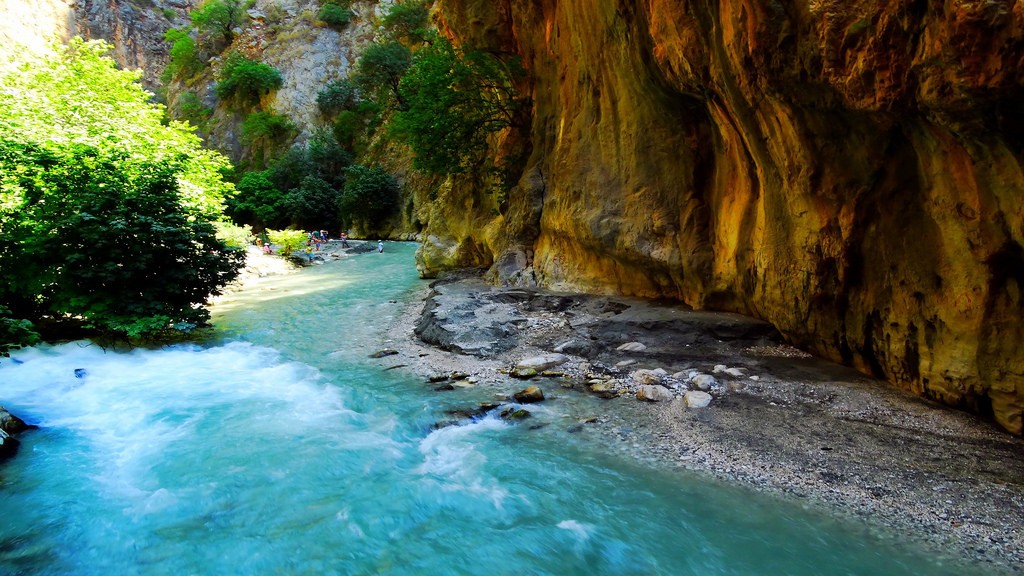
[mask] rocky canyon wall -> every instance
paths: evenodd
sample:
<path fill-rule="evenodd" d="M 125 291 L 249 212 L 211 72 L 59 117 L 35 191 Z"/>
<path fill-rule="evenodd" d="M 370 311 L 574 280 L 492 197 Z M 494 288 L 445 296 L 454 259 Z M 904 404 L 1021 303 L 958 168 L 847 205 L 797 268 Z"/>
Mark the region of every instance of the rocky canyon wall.
<path fill-rule="evenodd" d="M 466 201 L 432 219 L 427 228 L 440 235 L 425 243 L 425 255 L 486 247 L 495 280 L 682 300 L 695 307 L 735 311 L 770 320 L 797 345 L 890 381 L 924 396 L 991 416 L 1008 431 L 1021 434 L 1024 405 L 1024 174 L 1024 5 L 1015 1 L 905 0 L 440 0 L 439 25 L 463 43 L 520 53 L 529 76 L 521 87 L 532 100 L 532 117 L 526 130 L 530 160 L 500 217 L 464 230 Z M 419 263 L 427 276 L 446 264 L 436 257 Z"/>
<path fill-rule="evenodd" d="M 163 38 L 164 32 L 171 27 L 188 23 L 187 12 L 198 0 L 0 0 L 0 59 L 20 50 L 41 51 L 51 40 L 65 41 L 76 35 L 88 40 L 101 39 L 108 41 L 114 47 L 111 55 L 122 67 L 143 70 L 143 79 L 149 90 L 159 87 L 159 74 L 167 64 L 169 47 Z"/>

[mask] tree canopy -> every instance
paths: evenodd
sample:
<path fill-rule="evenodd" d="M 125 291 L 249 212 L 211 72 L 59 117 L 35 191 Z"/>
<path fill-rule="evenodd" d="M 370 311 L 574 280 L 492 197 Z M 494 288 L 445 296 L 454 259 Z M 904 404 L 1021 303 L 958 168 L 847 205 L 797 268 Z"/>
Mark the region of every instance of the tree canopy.
<path fill-rule="evenodd" d="M 448 174 L 465 172 L 487 148 L 487 136 L 513 125 L 517 101 L 507 66 L 491 55 L 480 51 L 467 51 L 455 47 L 443 37 L 417 51 L 400 82 L 399 91 L 404 106 L 395 113 L 390 125 L 391 134 L 408 144 L 415 154 L 414 166 L 423 171 L 435 174 Z"/>
<path fill-rule="evenodd" d="M 220 155 L 204 149 L 188 124 L 165 121 L 163 107 L 154 103 L 138 83 L 139 72 L 119 70 L 107 54 L 107 44 L 76 39 L 44 56 L 30 56 L 0 69 L 0 306 L 9 310 L 11 318 L 80 323 L 110 335 L 149 337 L 172 328 L 185 329 L 205 322 L 210 314 L 201 305 L 239 273 L 243 255 L 228 249 L 216 237 L 212 222 L 220 215 L 225 197 L 233 188 L 221 178 L 229 163 Z"/>

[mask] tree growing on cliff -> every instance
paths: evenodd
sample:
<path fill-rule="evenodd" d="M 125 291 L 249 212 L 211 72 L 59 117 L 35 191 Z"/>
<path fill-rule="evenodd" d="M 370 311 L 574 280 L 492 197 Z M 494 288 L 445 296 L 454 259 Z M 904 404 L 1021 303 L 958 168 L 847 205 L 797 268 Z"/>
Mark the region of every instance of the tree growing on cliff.
<path fill-rule="evenodd" d="M 271 91 L 281 87 L 283 80 L 279 71 L 270 65 L 254 60 L 236 52 L 232 52 L 225 60 L 220 73 L 219 80 L 215 87 L 215 92 L 219 98 L 227 100 L 234 99 L 243 105 L 251 105 L 259 103 L 261 97 Z"/>
<path fill-rule="evenodd" d="M 164 39 L 172 44 L 169 53 L 169 61 L 165 71 L 165 82 L 173 79 L 191 77 L 202 69 L 203 63 L 200 57 L 197 44 L 187 30 L 171 28 L 165 32 Z"/>
<path fill-rule="evenodd" d="M 514 64 L 506 64 L 488 53 L 457 48 L 445 39 L 439 38 L 430 45 L 417 51 L 399 86 L 401 101 L 407 105 L 396 112 L 390 124 L 390 134 L 409 145 L 415 154 L 414 167 L 425 172 L 440 175 L 465 172 L 474 166 L 487 148 L 489 136 L 513 125 L 519 103 L 512 82 L 512 77 L 518 69 Z"/>
<path fill-rule="evenodd" d="M 409 49 L 397 41 L 390 40 L 380 43 L 373 43 L 368 46 L 358 61 L 356 68 L 355 81 L 363 96 L 384 103 L 392 99 L 400 110 L 405 107 L 404 98 L 400 90 L 400 84 L 410 64 L 412 56 Z"/>
<path fill-rule="evenodd" d="M 245 25 L 249 21 L 244 0 L 205 0 L 190 12 L 191 22 L 197 29 L 202 37 L 207 38 L 213 43 L 220 43 L 221 47 L 230 45 L 234 38 L 234 30 Z"/>
<path fill-rule="evenodd" d="M 425 2 L 418 0 L 406 0 L 395 2 L 385 13 L 381 19 L 382 28 L 394 38 L 411 43 L 417 43 L 424 42 L 430 39 L 430 34 L 428 30 L 429 10 Z"/>

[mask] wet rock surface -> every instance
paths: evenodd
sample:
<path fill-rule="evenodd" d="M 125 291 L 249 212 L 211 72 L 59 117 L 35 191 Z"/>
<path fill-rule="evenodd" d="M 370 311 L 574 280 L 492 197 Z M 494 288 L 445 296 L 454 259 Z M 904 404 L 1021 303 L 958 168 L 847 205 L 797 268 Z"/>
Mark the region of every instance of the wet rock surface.
<path fill-rule="evenodd" d="M 682 468 L 825 508 L 895 537 L 920 541 L 940 555 L 971 559 L 990 572 L 1018 573 L 1024 564 L 1024 442 L 971 415 L 948 409 L 787 345 L 769 324 L 737 315 L 702 312 L 630 298 L 559 294 L 535 290 L 496 288 L 465 272 L 433 283 L 421 310 L 414 308 L 394 327 L 386 346 L 398 351 L 401 362 L 423 378 L 460 371 L 467 389 L 493 389 L 506 419 L 521 418 L 512 394 L 524 388 L 524 381 L 513 374 L 520 362 L 559 352 L 568 358 L 554 370 L 529 376 L 525 383 L 539 386 L 547 396 L 544 407 L 588 396 L 602 398 L 589 413 L 555 429 L 622 451 L 653 466 Z M 711 402 L 702 408 L 689 407 L 687 398 L 706 394 Z M 483 414 L 471 406 L 445 425 Z M 660 387 L 657 402 L 639 400 L 654 386 Z M 530 419 L 537 423 L 546 417 L 542 411 Z"/>

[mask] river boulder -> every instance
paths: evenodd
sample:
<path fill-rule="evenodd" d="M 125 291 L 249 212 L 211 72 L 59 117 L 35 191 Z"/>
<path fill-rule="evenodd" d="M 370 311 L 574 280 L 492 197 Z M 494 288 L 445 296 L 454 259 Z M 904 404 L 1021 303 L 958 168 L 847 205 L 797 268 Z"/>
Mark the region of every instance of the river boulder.
<path fill-rule="evenodd" d="M 540 402 L 545 399 L 543 391 L 538 386 L 530 386 L 512 395 L 516 402 L 523 404 Z"/>
<path fill-rule="evenodd" d="M 7 433 L 0 429 L 0 459 L 5 459 L 14 455 L 17 451 L 19 445 L 19 441 Z"/>
<path fill-rule="evenodd" d="M 674 397 L 671 391 L 664 386 L 658 385 L 642 385 L 637 389 L 636 398 L 639 400 L 644 400 L 654 402 L 671 401 Z"/>
<path fill-rule="evenodd" d="M 0 430 L 7 433 L 8 435 L 17 434 L 26 430 L 30 427 L 24 421 L 10 413 L 7 409 L 0 405 Z"/>
<path fill-rule="evenodd" d="M 19 433 L 29 428 L 27 424 L 19 418 L 13 415 L 8 411 L 4 407 L 0 406 L 0 459 L 5 459 L 11 457 L 16 453 L 20 443 L 12 434 Z"/>
<path fill-rule="evenodd" d="M 687 391 L 684 396 L 684 401 L 687 408 L 703 408 L 708 406 L 712 400 L 712 396 L 706 392 L 698 391 Z"/>
<path fill-rule="evenodd" d="M 519 360 L 514 369 L 515 371 L 524 372 L 530 370 L 536 371 L 534 373 L 539 373 L 562 364 L 569 360 L 565 354 L 553 353 Z"/>

